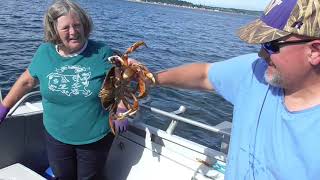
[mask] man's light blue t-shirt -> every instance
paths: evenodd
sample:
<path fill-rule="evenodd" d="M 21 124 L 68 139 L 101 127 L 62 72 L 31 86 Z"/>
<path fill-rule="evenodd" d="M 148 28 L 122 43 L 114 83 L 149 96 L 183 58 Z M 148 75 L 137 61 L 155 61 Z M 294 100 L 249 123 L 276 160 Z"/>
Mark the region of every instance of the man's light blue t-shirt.
<path fill-rule="evenodd" d="M 317 139 L 320 135 L 320 105 L 301 111 L 291 112 L 286 109 L 284 102 L 284 94 L 283 89 L 271 86 L 267 84 L 264 78 L 264 73 L 267 67 L 266 62 L 255 54 L 248 54 L 225 61 L 212 64 L 209 71 L 209 78 L 216 91 L 227 100 L 234 105 L 232 133 L 228 157 L 228 165 L 225 177 L 226 180 L 249 180 L 253 179 L 260 180 L 314 180 L 320 178 L 320 144 Z"/>

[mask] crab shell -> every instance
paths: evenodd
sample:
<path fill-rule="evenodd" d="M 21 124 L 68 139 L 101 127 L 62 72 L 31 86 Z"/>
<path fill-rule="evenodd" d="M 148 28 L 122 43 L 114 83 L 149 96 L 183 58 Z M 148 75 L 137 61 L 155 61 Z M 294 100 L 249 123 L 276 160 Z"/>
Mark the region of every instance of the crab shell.
<path fill-rule="evenodd" d="M 141 41 L 135 43 L 121 56 L 112 56 L 107 59 L 116 66 L 111 68 L 107 75 L 105 79 L 101 90 L 99 94 L 102 104 L 105 109 L 110 111 L 109 116 L 109 122 L 112 132 L 115 133 L 113 122 L 112 119 L 118 120 L 122 120 L 129 116 L 134 115 L 138 110 L 139 106 L 138 99 L 145 97 L 148 93 L 148 88 L 147 90 L 146 83 L 147 79 L 148 79 L 155 83 L 155 80 L 153 76 L 144 65 L 140 64 L 129 64 L 128 59 L 128 54 L 132 53 L 136 49 L 140 46 L 145 45 L 145 43 Z M 127 112 L 117 114 L 117 107 L 120 102 L 124 104 L 127 109 Z M 132 88 L 131 85 L 132 80 L 137 82 L 136 88 Z"/>

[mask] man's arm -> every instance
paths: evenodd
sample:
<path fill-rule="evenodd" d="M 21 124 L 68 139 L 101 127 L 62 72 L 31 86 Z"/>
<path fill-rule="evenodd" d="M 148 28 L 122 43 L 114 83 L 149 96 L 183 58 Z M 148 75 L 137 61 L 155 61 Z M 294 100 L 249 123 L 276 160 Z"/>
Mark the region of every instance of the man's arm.
<path fill-rule="evenodd" d="M 161 86 L 165 86 L 181 88 L 188 89 L 209 90 L 213 90 L 214 88 L 210 82 L 208 76 L 208 72 L 211 64 L 207 63 L 195 63 L 193 64 L 189 64 L 169 69 L 160 72 L 156 74 L 156 83 Z"/>

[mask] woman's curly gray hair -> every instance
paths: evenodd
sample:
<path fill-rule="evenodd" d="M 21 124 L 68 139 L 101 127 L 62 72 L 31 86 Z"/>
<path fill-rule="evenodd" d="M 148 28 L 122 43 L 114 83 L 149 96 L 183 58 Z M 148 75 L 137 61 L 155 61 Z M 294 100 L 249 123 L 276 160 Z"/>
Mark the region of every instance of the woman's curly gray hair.
<path fill-rule="evenodd" d="M 61 42 L 57 29 L 57 19 L 62 16 L 64 16 L 70 13 L 70 12 L 75 13 L 78 15 L 83 26 L 84 30 L 84 35 L 86 39 L 88 39 L 93 27 L 92 21 L 90 17 L 86 12 L 86 11 L 73 1 L 71 0 L 57 0 L 48 8 L 47 12 L 44 17 L 44 38 L 46 42 L 50 42 L 56 44 L 62 43 Z"/>

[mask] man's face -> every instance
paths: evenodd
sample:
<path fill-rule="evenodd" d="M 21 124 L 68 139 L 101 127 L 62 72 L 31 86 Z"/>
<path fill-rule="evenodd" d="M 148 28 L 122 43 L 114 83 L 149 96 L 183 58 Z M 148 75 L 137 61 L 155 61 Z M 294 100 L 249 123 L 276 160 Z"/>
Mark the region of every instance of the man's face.
<path fill-rule="evenodd" d="M 278 41 L 280 42 L 274 42 L 274 44 L 264 44 L 259 52 L 259 56 L 265 59 L 268 64 L 268 68 L 266 70 L 264 75 L 265 79 L 269 84 L 273 86 L 287 88 L 291 88 L 296 85 L 297 82 L 303 82 L 307 72 L 311 67 L 306 58 L 306 54 L 308 49 L 307 46 L 308 42 L 310 42 L 294 36 L 283 38 Z"/>

